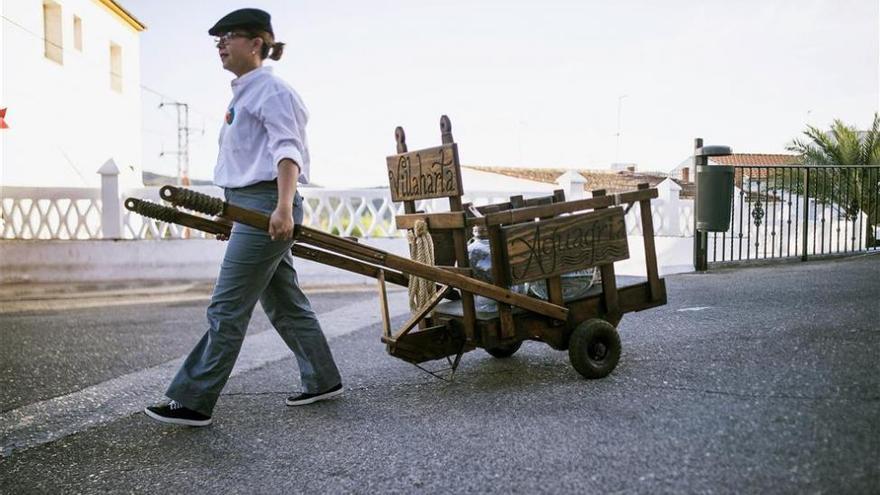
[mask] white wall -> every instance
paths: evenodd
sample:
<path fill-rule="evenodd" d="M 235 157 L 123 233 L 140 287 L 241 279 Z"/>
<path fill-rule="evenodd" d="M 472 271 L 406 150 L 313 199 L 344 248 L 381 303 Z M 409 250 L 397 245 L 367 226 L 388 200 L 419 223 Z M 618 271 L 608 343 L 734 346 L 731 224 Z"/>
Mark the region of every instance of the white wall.
<path fill-rule="evenodd" d="M 7 122 L 11 128 L 0 131 L 0 184 L 5 186 L 76 187 L 95 187 L 100 185 L 100 176 L 94 172 L 111 157 L 121 168 L 120 182 L 123 187 L 141 186 L 141 129 L 139 37 L 135 29 L 94 0 L 55 0 L 62 8 L 63 43 L 63 66 L 44 57 L 43 0 L 3 0 L 2 4 L 2 27 L 0 107 L 8 107 Z M 123 47 L 123 89 L 121 94 L 110 89 L 110 45 L 111 41 Z M 74 49 L 73 15 L 82 18 L 83 52 Z"/>
<path fill-rule="evenodd" d="M 30 282 L 46 283 L 139 280 L 214 280 L 218 274 L 226 244 L 218 240 L 199 239 L 189 240 L 134 241 L 130 240 L 110 241 L 93 240 L 81 241 L 42 241 L 0 240 L 0 284 Z M 692 260 L 693 239 L 680 237 L 655 237 L 660 276 L 693 271 Z M 375 280 L 333 267 L 297 258 L 294 263 L 303 285 L 375 285 Z M 630 259 L 615 263 L 616 274 L 646 276 L 643 240 L 642 236 L 628 236 Z M 407 241 L 401 238 L 372 238 L 360 242 L 409 258 Z M 2 260 L 15 260 L 9 264 Z"/>

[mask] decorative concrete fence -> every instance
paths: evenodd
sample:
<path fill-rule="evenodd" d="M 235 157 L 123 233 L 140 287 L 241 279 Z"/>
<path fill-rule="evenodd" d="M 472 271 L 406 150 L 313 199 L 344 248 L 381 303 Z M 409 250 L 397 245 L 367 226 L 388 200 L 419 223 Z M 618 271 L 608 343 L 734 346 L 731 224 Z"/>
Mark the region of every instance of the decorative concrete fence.
<path fill-rule="evenodd" d="M 199 232 L 189 231 L 179 226 L 144 218 L 125 209 L 121 202 L 128 196 L 160 202 L 157 187 L 119 191 L 116 165 L 109 161 L 100 170 L 103 180 L 101 189 L 3 187 L 0 194 L 0 282 L 144 279 L 211 278 L 215 276 L 224 245 Z M 334 234 L 360 237 L 364 242 L 398 254 L 408 253 L 403 231 L 396 230 L 394 219 L 403 207 L 392 203 L 388 188 L 330 189 L 304 187 L 299 190 L 304 199 L 304 224 Z M 651 204 L 661 274 L 691 270 L 693 201 L 679 199 L 680 188 L 670 179 L 658 185 L 659 197 Z M 626 215 L 632 259 L 616 264 L 620 274 L 641 274 L 645 267 L 640 228 L 639 208 L 632 208 Z M 301 260 L 299 274 L 330 284 L 373 283 L 362 277 Z M 557 184 L 571 200 L 587 197 L 584 187 L 586 180 L 575 172 L 561 176 Z M 507 201 L 512 193 L 500 191 L 470 191 L 462 199 L 478 205 Z M 442 200 L 426 200 L 417 203 L 417 208 L 429 212 L 443 211 L 449 202 Z M 222 197 L 221 189 L 211 186 L 192 188 L 207 194 Z M 526 197 L 548 195 L 546 191 L 516 191 Z"/>
<path fill-rule="evenodd" d="M 187 232 L 182 227 L 142 217 L 125 209 L 121 201 L 128 196 L 159 202 L 158 188 L 142 188 L 119 191 L 117 166 L 111 160 L 98 170 L 102 177 L 102 189 L 70 188 L 33 188 L 5 187 L 0 190 L 0 240 L 90 240 L 103 239 L 152 240 L 194 238 L 204 238 L 204 234 Z M 304 199 L 304 225 L 336 234 L 364 238 L 397 238 L 405 234 L 395 228 L 394 216 L 403 212 L 402 204 L 393 204 L 388 188 L 332 189 L 302 187 L 298 190 Z M 680 186 L 668 179 L 658 186 L 660 196 L 652 205 L 656 234 L 663 236 L 692 236 L 693 201 L 679 199 Z M 584 190 L 585 178 L 573 172 L 561 176 L 557 183 L 569 199 L 580 199 L 589 195 Z M 511 192 L 487 191 L 467 191 L 462 201 L 480 205 L 508 200 Z M 631 235 L 641 235 L 639 209 L 634 207 L 628 214 L 627 224 Z M 444 200 L 424 200 L 417 203 L 417 209 L 433 212 L 445 210 Z M 214 196 L 222 197 L 222 189 L 212 186 L 198 186 L 191 189 Z M 523 191 L 523 197 L 546 195 L 544 191 Z"/>
<path fill-rule="evenodd" d="M 160 202 L 157 188 L 142 188 L 119 191 L 117 166 L 111 161 L 101 167 L 102 187 L 97 189 L 0 187 L 0 282 L 113 280 L 137 278 L 168 279 L 214 278 L 225 246 L 199 232 L 145 218 L 124 209 L 121 201 L 128 196 Z M 304 224 L 331 233 L 362 238 L 362 242 L 405 256 L 408 251 L 403 232 L 395 229 L 395 217 L 403 207 L 392 202 L 387 188 L 329 189 L 304 187 L 299 189 L 304 199 Z M 866 244 L 863 232 L 840 231 L 840 222 L 819 222 L 809 228 L 806 237 L 799 231 L 789 232 L 788 222 L 768 232 L 767 219 L 795 218 L 798 212 L 790 213 L 791 205 L 797 208 L 800 200 L 770 205 L 765 217 L 760 240 L 743 227 L 755 218 L 754 207 L 742 204 L 743 193 L 736 189 L 731 232 L 709 236 L 710 261 L 732 260 L 734 251 L 739 259 L 766 259 L 800 251 L 803 237 L 817 254 L 836 251 L 842 247 Z M 693 200 L 680 198 L 681 187 L 669 178 L 658 185 L 658 198 L 651 202 L 658 262 L 661 275 L 693 271 Z M 645 267 L 639 207 L 630 209 L 626 215 L 631 258 L 614 264 L 618 274 L 642 275 Z M 301 260 L 298 265 L 302 278 L 313 277 L 327 284 L 372 283 L 368 279 Z M 587 180 L 571 171 L 556 181 L 569 199 L 589 197 Z M 470 191 L 462 199 L 477 205 L 508 201 L 511 191 Z M 819 219 L 841 218 L 842 210 L 834 204 L 810 204 L 810 214 Z M 449 203 L 444 200 L 419 201 L 416 208 L 429 212 L 443 211 Z M 549 194 L 547 189 L 515 192 L 529 198 Z M 219 187 L 193 187 L 208 195 L 223 196 Z M 860 213 L 855 220 L 864 224 L 866 215 Z"/>

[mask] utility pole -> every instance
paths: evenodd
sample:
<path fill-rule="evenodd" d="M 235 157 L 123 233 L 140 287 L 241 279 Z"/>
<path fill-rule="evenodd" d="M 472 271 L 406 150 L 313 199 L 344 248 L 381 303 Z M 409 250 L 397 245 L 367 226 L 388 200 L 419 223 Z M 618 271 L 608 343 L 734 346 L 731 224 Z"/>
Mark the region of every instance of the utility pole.
<path fill-rule="evenodd" d="M 163 102 L 158 105 L 160 109 L 167 105 L 176 107 L 177 113 L 177 150 L 171 152 L 161 151 L 160 157 L 166 154 L 173 154 L 177 156 L 177 184 L 184 186 L 190 185 L 189 172 L 189 138 L 191 129 L 189 126 L 189 104 L 180 102 Z"/>
<path fill-rule="evenodd" d="M 622 95 L 618 97 L 617 120 L 616 144 L 615 159 L 616 164 L 619 160 L 619 148 L 621 129 L 621 112 L 622 100 L 629 95 Z"/>
<path fill-rule="evenodd" d="M 160 151 L 160 157 L 166 154 L 175 154 L 177 157 L 177 185 L 182 186 L 190 186 L 189 169 L 189 138 L 191 129 L 189 126 L 189 104 L 180 102 L 162 102 L 159 106 L 160 109 L 167 105 L 172 105 L 176 107 L 177 113 L 177 150 L 172 152 Z M 186 226 L 181 232 L 181 237 L 185 239 L 189 239 L 191 235 L 190 229 Z"/>

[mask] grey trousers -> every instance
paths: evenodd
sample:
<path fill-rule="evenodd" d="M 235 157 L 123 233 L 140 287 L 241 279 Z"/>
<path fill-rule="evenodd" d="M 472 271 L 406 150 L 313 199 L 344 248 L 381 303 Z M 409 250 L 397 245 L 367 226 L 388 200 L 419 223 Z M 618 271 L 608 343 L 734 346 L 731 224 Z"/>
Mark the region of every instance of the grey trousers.
<path fill-rule="evenodd" d="M 166 395 L 189 409 L 210 415 L 231 372 L 240 350 L 254 307 L 259 300 L 273 326 L 296 357 L 305 393 L 318 393 L 337 385 L 341 379 L 324 334 L 306 296 L 299 287 L 291 253 L 292 241 L 272 241 L 267 232 L 235 222 L 207 313 L 209 328 L 187 358 L 168 388 Z M 225 189 L 226 200 L 233 204 L 269 214 L 274 210 L 277 200 L 277 187 L 272 181 L 236 189 Z M 299 225 L 303 220 L 302 199 L 297 193 L 294 204 L 294 222 Z"/>

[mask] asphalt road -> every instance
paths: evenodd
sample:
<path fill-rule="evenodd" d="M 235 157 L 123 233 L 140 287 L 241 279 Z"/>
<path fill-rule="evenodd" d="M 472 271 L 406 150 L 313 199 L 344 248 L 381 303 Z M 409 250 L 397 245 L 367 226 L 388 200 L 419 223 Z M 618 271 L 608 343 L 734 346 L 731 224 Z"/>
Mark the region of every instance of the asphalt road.
<path fill-rule="evenodd" d="M 0 401 L 0 413 L 37 401 L 73 392 L 127 373 L 159 364 L 186 352 L 207 329 L 205 312 L 207 299 L 178 303 L 117 306 L 112 308 L 66 309 L 0 315 Z M 375 297 L 371 292 L 322 293 L 312 297 L 313 309 L 321 314 L 340 306 Z M 256 310 L 248 333 L 253 336 L 272 328 L 262 310 Z"/>
<path fill-rule="evenodd" d="M 566 353 L 528 342 L 513 358 L 499 361 L 478 350 L 466 355 L 453 383 L 439 381 L 385 354 L 376 324 L 339 331 L 330 341 L 348 390 L 341 398 L 307 407 L 285 408 L 283 399 L 297 389 L 294 359 L 272 360 L 232 377 L 215 412 L 215 425 L 200 430 L 156 424 L 140 413 L 126 413 L 29 448 L 8 449 L 0 461 L 0 490 L 4 493 L 85 492 L 257 493 L 314 492 L 713 493 L 878 493 L 880 487 L 880 256 L 718 271 L 668 277 L 669 305 L 625 316 L 620 326 L 623 353 L 617 370 L 603 380 L 585 381 L 570 367 Z M 65 317 L 51 314 L 0 315 L 3 378 L 2 407 L 7 418 L 43 399 L 118 375 L 138 377 L 138 369 L 185 353 L 201 331 L 202 306 L 155 305 L 78 311 Z M 313 297 L 318 312 L 331 318 L 342 308 L 366 308 L 363 293 Z M 78 331 L 48 355 L 41 337 L 66 325 Z M 139 345 L 136 337 L 151 319 L 156 332 L 147 334 L 154 347 Z M 54 371 L 52 355 L 59 361 L 62 371 Z"/>

